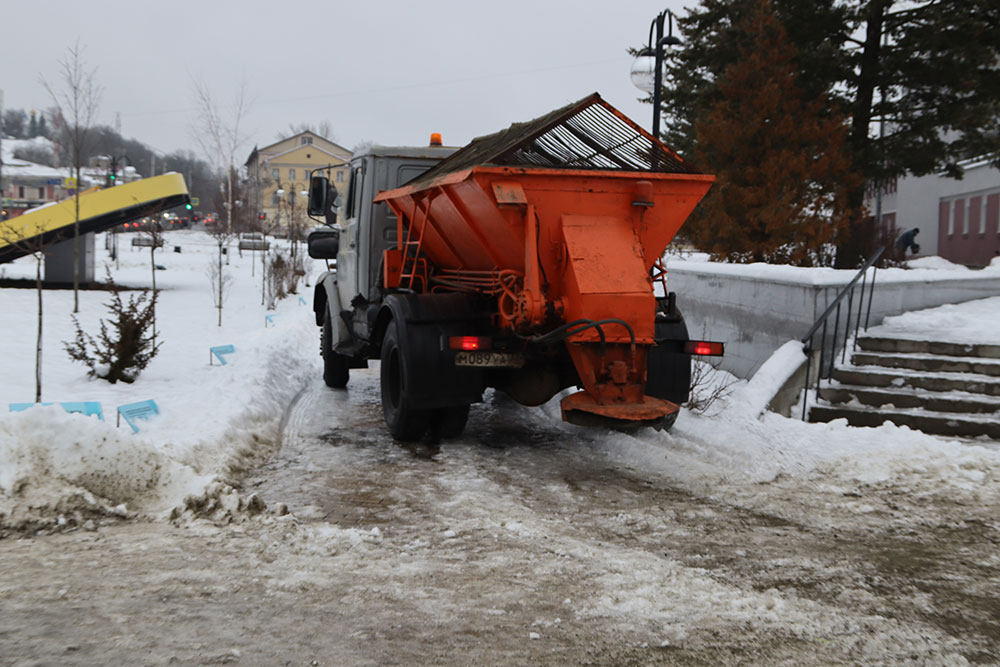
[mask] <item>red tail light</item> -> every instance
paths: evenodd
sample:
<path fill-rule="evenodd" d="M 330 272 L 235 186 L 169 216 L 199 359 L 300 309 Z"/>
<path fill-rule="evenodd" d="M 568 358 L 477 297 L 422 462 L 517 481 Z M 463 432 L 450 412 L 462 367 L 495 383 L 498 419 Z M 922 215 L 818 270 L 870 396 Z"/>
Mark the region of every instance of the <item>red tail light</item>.
<path fill-rule="evenodd" d="M 469 351 L 482 350 L 489 350 L 492 346 L 490 338 L 486 337 L 470 336 L 451 336 L 448 340 L 449 348 L 455 350 Z"/>
<path fill-rule="evenodd" d="M 696 341 L 686 341 L 684 347 L 685 353 L 702 356 L 724 356 L 724 343 L 720 342 Z"/>

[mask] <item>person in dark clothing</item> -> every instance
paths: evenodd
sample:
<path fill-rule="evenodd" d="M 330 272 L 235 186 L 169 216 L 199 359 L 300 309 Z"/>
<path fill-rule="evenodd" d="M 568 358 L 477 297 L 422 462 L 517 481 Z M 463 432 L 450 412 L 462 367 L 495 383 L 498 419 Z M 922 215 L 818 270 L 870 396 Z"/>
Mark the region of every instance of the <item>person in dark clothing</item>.
<path fill-rule="evenodd" d="M 919 253 L 921 247 L 916 242 L 916 237 L 919 233 L 919 228 L 913 228 L 901 234 L 896 242 L 896 249 L 901 260 L 905 258 L 907 250 L 910 250 L 915 254 Z"/>

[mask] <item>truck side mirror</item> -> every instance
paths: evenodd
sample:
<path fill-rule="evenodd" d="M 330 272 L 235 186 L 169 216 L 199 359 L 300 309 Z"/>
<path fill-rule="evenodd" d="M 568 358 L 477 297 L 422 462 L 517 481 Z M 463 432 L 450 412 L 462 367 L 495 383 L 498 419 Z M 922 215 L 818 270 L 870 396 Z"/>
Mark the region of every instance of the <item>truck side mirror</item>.
<path fill-rule="evenodd" d="M 309 256 L 314 259 L 335 259 L 339 250 L 339 231 L 335 229 L 317 229 L 309 234 L 307 239 L 308 251 Z"/>
<path fill-rule="evenodd" d="M 322 176 L 313 176 L 310 181 L 309 197 L 308 204 L 308 214 L 311 216 L 325 216 L 327 205 L 327 193 L 329 184 L 328 179 Z"/>

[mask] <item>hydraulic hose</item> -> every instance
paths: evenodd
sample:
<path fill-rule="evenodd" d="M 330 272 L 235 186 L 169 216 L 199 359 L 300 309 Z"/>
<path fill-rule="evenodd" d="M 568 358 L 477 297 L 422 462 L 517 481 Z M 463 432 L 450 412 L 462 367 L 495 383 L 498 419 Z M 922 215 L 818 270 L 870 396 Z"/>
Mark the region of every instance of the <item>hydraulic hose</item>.
<path fill-rule="evenodd" d="M 631 326 L 623 320 L 615 318 L 609 318 L 597 321 L 586 319 L 579 319 L 565 324 L 543 335 L 525 338 L 530 342 L 537 343 L 544 343 L 564 340 L 571 336 L 591 328 L 596 329 L 600 339 L 600 355 L 604 357 L 606 349 L 606 337 L 601 325 L 618 324 L 624 327 L 629 333 L 631 347 L 634 355 L 635 343 L 635 334 Z"/>

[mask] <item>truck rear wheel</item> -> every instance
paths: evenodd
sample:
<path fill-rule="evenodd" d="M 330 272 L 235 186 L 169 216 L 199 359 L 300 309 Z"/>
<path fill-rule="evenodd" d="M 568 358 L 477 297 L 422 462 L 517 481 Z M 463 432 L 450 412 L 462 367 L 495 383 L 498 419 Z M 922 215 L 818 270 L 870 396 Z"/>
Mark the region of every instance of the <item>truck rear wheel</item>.
<path fill-rule="evenodd" d="M 409 388 L 409 378 L 412 371 L 412 365 L 403 348 L 399 345 L 398 320 L 394 319 L 387 328 L 381 350 L 381 363 L 380 374 L 381 398 L 385 423 L 394 438 L 404 441 L 419 439 L 426 431 L 430 423 L 431 411 L 412 409 Z"/>
<path fill-rule="evenodd" d="M 679 405 L 687 402 L 689 398 L 691 377 L 691 357 L 669 345 L 650 347 L 647 357 L 647 374 L 646 395 L 670 401 Z M 680 312 L 675 310 L 671 319 L 659 320 L 655 321 L 655 336 L 656 340 L 688 341 L 689 337 L 686 325 Z"/>
<path fill-rule="evenodd" d="M 321 337 L 321 351 L 324 362 L 324 380 L 327 386 L 333 388 L 345 388 L 349 380 L 349 369 L 346 357 L 337 353 L 333 349 L 333 339 L 332 318 L 328 308 L 325 314 Z"/>

